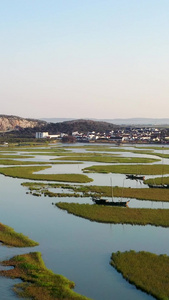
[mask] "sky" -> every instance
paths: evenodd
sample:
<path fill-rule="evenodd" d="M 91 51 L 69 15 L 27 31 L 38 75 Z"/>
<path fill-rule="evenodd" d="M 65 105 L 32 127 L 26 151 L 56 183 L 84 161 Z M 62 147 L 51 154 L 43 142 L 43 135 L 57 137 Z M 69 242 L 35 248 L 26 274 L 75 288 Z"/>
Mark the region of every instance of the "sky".
<path fill-rule="evenodd" d="M 0 0 L 0 114 L 14 115 L 26 118 L 80 118 L 103 119 L 126 118 L 169 118 L 169 0 Z"/>

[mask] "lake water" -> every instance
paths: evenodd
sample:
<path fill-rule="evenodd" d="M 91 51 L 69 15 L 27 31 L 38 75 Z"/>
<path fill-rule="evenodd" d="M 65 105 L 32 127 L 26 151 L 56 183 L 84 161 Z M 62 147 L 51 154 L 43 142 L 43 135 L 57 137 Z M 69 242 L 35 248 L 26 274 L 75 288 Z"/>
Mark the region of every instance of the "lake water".
<path fill-rule="evenodd" d="M 93 222 L 74 216 L 63 211 L 52 205 L 55 199 L 46 197 L 35 197 L 26 193 L 26 188 L 22 187 L 21 183 L 28 180 L 17 179 L 6 177 L 0 174 L 1 192 L 1 200 L 0 221 L 5 224 L 39 242 L 39 246 L 31 248 L 10 248 L 3 246 L 0 247 L 0 260 L 8 259 L 12 256 L 33 251 L 41 251 L 43 259 L 47 267 L 56 273 L 61 274 L 74 281 L 76 285 L 75 291 L 96 300 L 136 300 L 150 300 L 154 298 L 141 291 L 137 290 L 134 286 L 125 281 L 119 273 L 109 264 L 112 252 L 121 251 L 126 251 L 132 249 L 138 251 L 143 250 L 159 254 L 165 254 L 169 255 L 168 241 L 169 229 L 165 228 L 149 226 L 116 225 Z M 0 277 L 0 287 L 1 299 L 18 299 L 12 290 L 12 286 L 16 281 Z M 69 165 L 56 165 L 44 172 L 54 173 L 53 171 L 58 173 L 77 172 L 82 173 L 81 169 L 88 165 L 94 164 L 86 162 L 85 164 Z M 145 201 L 139 201 L 131 199 L 129 206 L 134 207 L 169 208 L 168 204 Z M 125 175 L 113 174 L 113 185 L 129 186 L 138 187 L 142 186 L 142 183 L 129 180 L 125 180 Z M 95 181 L 89 184 L 110 185 L 110 174 L 89 174 Z M 77 201 L 76 198 L 69 199 L 59 198 L 59 201 Z M 40 160 L 46 160 L 52 157 L 41 156 Z M 81 201 L 91 202 L 91 200 L 82 198 Z"/>

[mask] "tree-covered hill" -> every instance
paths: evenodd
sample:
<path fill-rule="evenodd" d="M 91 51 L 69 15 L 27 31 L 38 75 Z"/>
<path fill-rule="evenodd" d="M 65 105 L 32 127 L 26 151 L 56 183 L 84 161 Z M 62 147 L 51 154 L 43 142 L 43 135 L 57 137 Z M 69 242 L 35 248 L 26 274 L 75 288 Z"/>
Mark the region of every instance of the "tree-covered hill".
<path fill-rule="evenodd" d="M 79 120 L 74 120 L 56 123 L 49 123 L 44 126 L 43 125 L 43 130 L 46 131 L 47 131 L 51 134 L 54 134 L 62 132 L 65 133 L 71 134 L 71 133 L 76 131 L 85 133 L 94 131 L 97 132 L 103 133 L 104 132 L 108 132 L 115 129 L 116 128 L 120 127 L 111 123 L 95 121 L 91 120 L 85 120 L 81 119 Z"/>

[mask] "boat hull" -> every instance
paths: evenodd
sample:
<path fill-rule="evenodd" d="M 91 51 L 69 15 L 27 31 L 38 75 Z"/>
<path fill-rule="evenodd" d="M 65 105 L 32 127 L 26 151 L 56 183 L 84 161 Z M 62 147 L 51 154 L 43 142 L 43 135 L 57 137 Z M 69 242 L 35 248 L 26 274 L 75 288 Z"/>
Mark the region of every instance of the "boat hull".
<path fill-rule="evenodd" d="M 145 176 L 138 175 L 130 174 L 126 174 L 126 178 L 128 179 L 137 180 L 144 180 L 145 178 Z"/>
<path fill-rule="evenodd" d="M 105 199 L 100 199 L 92 198 L 93 202 L 98 205 L 111 206 L 125 207 L 128 206 L 129 201 L 109 201 Z"/>
<path fill-rule="evenodd" d="M 169 187 L 169 185 L 158 185 L 148 184 L 149 188 L 157 188 L 168 189 Z"/>

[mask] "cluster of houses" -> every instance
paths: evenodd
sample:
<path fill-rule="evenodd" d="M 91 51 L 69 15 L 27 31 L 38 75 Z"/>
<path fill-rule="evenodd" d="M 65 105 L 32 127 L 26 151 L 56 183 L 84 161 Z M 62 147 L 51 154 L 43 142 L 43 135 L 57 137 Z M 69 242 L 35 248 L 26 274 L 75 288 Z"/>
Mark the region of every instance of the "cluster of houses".
<path fill-rule="evenodd" d="M 72 132 L 71 138 L 72 136 L 76 142 L 106 142 L 119 143 L 117 144 L 124 143 L 169 143 L 169 136 L 165 135 L 163 129 L 156 128 L 150 127 L 124 127 L 126 128 L 116 129 L 109 132 L 101 133 L 93 131 L 91 132 L 86 133 L 75 131 L 77 132 Z M 39 139 L 43 138 L 50 139 L 56 139 L 61 140 L 67 136 L 69 135 L 65 133 L 60 133 L 55 135 L 51 135 L 47 132 L 36 132 L 36 138 Z"/>

